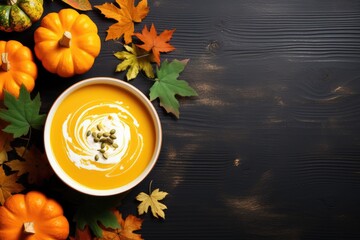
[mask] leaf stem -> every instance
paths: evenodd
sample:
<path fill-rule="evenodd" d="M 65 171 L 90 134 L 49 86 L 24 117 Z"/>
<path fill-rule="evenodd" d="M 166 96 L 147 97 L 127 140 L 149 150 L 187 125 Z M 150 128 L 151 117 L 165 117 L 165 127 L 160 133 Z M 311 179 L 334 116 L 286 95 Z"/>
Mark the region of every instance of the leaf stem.
<path fill-rule="evenodd" d="M 151 54 L 149 53 L 148 53 L 141 55 L 135 57 L 138 59 L 142 58 L 147 57 Z"/>
<path fill-rule="evenodd" d="M 149 186 L 149 193 L 150 195 L 152 191 L 151 190 L 153 180 L 151 180 Z"/>
<path fill-rule="evenodd" d="M 118 41 L 114 41 L 114 42 L 122 45 L 123 46 L 125 45 L 120 41 L 116 40 Z"/>

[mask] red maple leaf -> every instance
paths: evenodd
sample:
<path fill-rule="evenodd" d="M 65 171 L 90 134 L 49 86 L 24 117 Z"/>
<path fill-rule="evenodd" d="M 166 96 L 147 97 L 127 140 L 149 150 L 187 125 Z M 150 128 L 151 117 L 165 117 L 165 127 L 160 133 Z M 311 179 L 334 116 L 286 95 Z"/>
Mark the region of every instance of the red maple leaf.
<path fill-rule="evenodd" d="M 173 34 L 175 30 L 164 30 L 161 34 L 157 35 L 157 32 L 155 28 L 154 24 L 152 24 L 149 32 L 148 27 L 145 25 L 142 31 L 142 33 L 134 33 L 134 35 L 140 39 L 143 43 L 142 45 L 136 45 L 139 47 L 149 52 L 152 51 L 155 63 L 156 62 L 159 66 L 160 64 L 160 52 L 170 52 L 176 49 L 174 47 L 168 43 L 172 37 Z"/>

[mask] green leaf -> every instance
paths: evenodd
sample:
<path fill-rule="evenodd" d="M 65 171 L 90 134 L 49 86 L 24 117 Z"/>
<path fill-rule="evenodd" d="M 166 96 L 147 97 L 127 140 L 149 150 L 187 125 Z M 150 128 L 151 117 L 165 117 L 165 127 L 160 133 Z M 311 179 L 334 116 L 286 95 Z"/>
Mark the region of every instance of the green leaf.
<path fill-rule="evenodd" d="M 4 132 L 11 133 L 16 138 L 28 134 L 30 128 L 41 129 L 44 124 L 46 116 L 45 114 L 39 114 L 40 109 L 41 105 L 40 95 L 38 93 L 32 101 L 30 97 L 30 91 L 29 93 L 23 84 L 20 89 L 20 93 L 18 99 L 16 97 L 5 91 L 4 104 L 8 109 L 0 109 L 0 118 L 9 123 L 9 125 L 3 129 Z"/>
<path fill-rule="evenodd" d="M 179 107 L 180 105 L 176 97 L 178 95 L 184 97 L 197 96 L 197 92 L 191 87 L 189 85 L 186 81 L 182 80 L 178 80 L 179 75 L 184 69 L 188 61 L 189 60 L 178 61 L 180 60 L 174 60 L 170 63 L 166 59 L 156 71 L 157 75 L 156 81 L 150 89 L 150 100 L 152 101 L 159 98 L 160 104 L 168 113 L 173 113 L 179 119 Z"/>
<path fill-rule="evenodd" d="M 113 212 L 109 209 L 99 205 L 86 205 L 84 206 L 80 206 L 74 216 L 74 220 L 77 222 L 77 226 L 80 230 L 84 230 L 84 229 L 87 224 L 95 236 L 99 238 L 102 237 L 102 229 L 99 224 L 100 224 L 106 228 L 110 228 L 115 229 L 122 228 L 118 222 L 116 217 Z"/>
<path fill-rule="evenodd" d="M 87 0 L 61 0 L 65 3 L 78 10 L 87 11 L 92 9 L 92 7 L 89 1 Z"/>
<path fill-rule="evenodd" d="M 118 72 L 124 71 L 128 69 L 126 76 L 127 80 L 129 81 L 137 77 L 138 73 L 142 70 L 146 75 L 146 76 L 150 78 L 154 78 L 154 72 L 151 63 L 150 54 L 141 49 L 137 48 L 133 43 L 132 46 L 124 45 L 124 46 L 127 51 L 124 51 L 118 52 L 114 54 L 118 59 L 123 60 L 120 64 L 118 64 L 115 71 Z"/>

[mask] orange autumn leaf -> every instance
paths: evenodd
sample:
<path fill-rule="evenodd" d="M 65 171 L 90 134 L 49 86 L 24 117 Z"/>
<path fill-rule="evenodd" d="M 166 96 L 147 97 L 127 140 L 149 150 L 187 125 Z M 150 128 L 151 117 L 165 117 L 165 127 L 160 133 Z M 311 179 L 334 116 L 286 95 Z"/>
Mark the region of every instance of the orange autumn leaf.
<path fill-rule="evenodd" d="M 11 140 L 13 139 L 11 134 L 7 133 L 1 130 L 7 126 L 7 124 L 5 121 L 1 120 L 0 121 L 0 165 L 8 160 L 7 151 L 9 151 L 11 149 L 10 144 Z"/>
<path fill-rule="evenodd" d="M 111 229 L 109 228 L 103 229 L 103 236 L 100 238 L 96 238 L 96 240 L 143 240 L 143 239 L 140 234 L 134 233 L 134 231 L 142 229 L 141 228 L 143 220 L 133 215 L 128 215 L 125 220 L 122 218 L 122 214 L 117 210 L 113 212 L 122 228 L 115 229 Z"/>
<path fill-rule="evenodd" d="M 70 236 L 70 240 L 92 240 L 92 236 L 88 226 L 85 226 L 84 230 L 80 230 L 79 228 L 76 228 L 75 237 Z"/>
<path fill-rule="evenodd" d="M 12 174 L 7 176 L 4 171 L 2 167 L 0 167 L 0 204 L 3 205 L 3 204 L 8 197 L 12 196 L 13 193 L 18 193 L 24 190 L 24 186 L 18 183 L 17 184 L 18 177 L 16 174 Z"/>
<path fill-rule="evenodd" d="M 134 33 L 134 35 L 140 39 L 143 43 L 142 45 L 136 45 L 139 47 L 147 51 L 152 51 L 154 57 L 154 61 L 159 65 L 160 65 L 160 52 L 170 52 L 176 49 L 174 47 L 168 43 L 172 37 L 173 34 L 175 30 L 165 30 L 159 35 L 157 35 L 157 32 L 154 25 L 152 24 L 149 32 L 148 27 L 145 25 L 142 31 L 142 33 Z"/>
<path fill-rule="evenodd" d="M 61 0 L 64 2 L 74 8 L 79 10 L 86 11 L 87 11 L 92 9 L 91 2 L 90 4 L 89 0 Z"/>
<path fill-rule="evenodd" d="M 7 152 L 11 150 L 11 148 L 10 143 L 13 138 L 12 139 L 12 135 L 1 130 L 4 129 L 7 125 L 7 123 L 2 120 L 0 120 L 0 164 L 2 164 L 8 160 L 8 157 Z"/>
<path fill-rule="evenodd" d="M 6 147 L 12 139 L 13 139 L 11 134 L 5 132 L 1 129 L 4 129 L 8 124 L 4 121 L 0 119 L 0 151 L 6 148 Z"/>
<path fill-rule="evenodd" d="M 46 179 L 50 178 L 53 173 L 52 169 L 47 159 L 45 154 L 35 147 L 30 148 L 25 151 L 25 147 L 19 147 L 15 149 L 18 155 L 22 157 L 26 161 L 20 160 L 13 160 L 6 163 L 6 165 L 10 167 L 12 171 L 18 171 L 16 175 L 20 176 L 28 172 L 28 183 L 33 184 L 42 185 Z"/>
<path fill-rule="evenodd" d="M 8 159 L 7 151 L 3 148 L 2 150 L 0 147 L 0 165 L 7 161 Z"/>
<path fill-rule="evenodd" d="M 100 10 L 102 14 L 104 14 L 106 18 L 110 18 L 115 20 L 118 22 L 112 25 L 111 25 L 107 31 L 107 35 L 105 40 L 118 39 L 124 35 L 124 39 L 126 44 L 132 43 L 132 36 L 134 32 L 134 22 L 141 22 L 147 15 L 149 11 L 147 0 L 141 0 L 136 7 L 134 4 L 134 0 L 116 0 L 116 3 L 121 7 L 119 8 L 111 3 L 105 3 L 102 5 L 93 6 Z"/>

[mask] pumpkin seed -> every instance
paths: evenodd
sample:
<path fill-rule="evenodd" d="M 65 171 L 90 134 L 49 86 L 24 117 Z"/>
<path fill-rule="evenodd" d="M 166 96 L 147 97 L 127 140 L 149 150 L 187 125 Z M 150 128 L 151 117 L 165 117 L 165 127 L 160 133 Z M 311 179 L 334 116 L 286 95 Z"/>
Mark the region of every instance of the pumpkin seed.
<path fill-rule="evenodd" d="M 116 130 L 115 129 L 111 129 L 110 134 L 112 135 L 116 133 Z"/>
<path fill-rule="evenodd" d="M 110 135 L 110 133 L 106 132 L 102 134 L 104 135 L 103 136 L 105 137 L 109 137 Z"/>
<path fill-rule="evenodd" d="M 115 148 L 118 148 L 118 144 L 114 143 L 111 145 Z"/>
<path fill-rule="evenodd" d="M 88 137 L 91 135 L 91 131 L 89 129 L 86 134 L 87 138 Z"/>
<path fill-rule="evenodd" d="M 96 143 L 100 141 L 100 139 L 96 137 L 94 138 L 94 142 L 96 142 Z"/>
<path fill-rule="evenodd" d="M 105 153 L 102 154 L 105 159 L 108 159 L 108 155 Z"/>
<path fill-rule="evenodd" d="M 113 133 L 112 135 L 110 135 L 111 140 L 112 139 L 116 139 L 116 137 Z"/>
<path fill-rule="evenodd" d="M 99 149 L 98 151 L 101 153 L 105 153 L 106 150 L 104 149 Z"/>
<path fill-rule="evenodd" d="M 96 160 L 94 161 L 98 161 L 99 159 L 99 155 L 95 155 L 94 159 Z"/>

